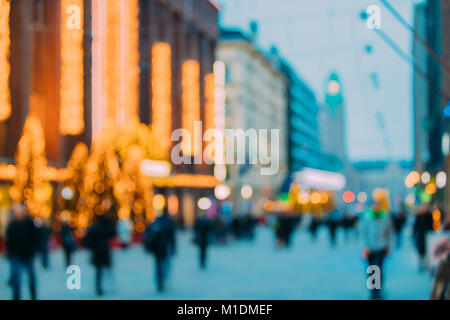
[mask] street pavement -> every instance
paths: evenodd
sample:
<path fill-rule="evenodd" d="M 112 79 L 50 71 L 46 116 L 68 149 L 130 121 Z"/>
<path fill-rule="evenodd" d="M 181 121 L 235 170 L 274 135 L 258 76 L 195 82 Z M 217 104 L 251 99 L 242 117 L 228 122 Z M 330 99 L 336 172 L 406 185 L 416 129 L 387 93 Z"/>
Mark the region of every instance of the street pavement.
<path fill-rule="evenodd" d="M 207 270 L 201 271 L 198 265 L 198 252 L 192 241 L 192 233 L 184 231 L 177 234 L 178 247 L 177 254 L 171 263 L 170 280 L 164 293 L 158 294 L 154 281 L 154 261 L 141 246 L 134 246 L 125 251 L 117 250 L 113 253 L 114 266 L 112 271 L 104 277 L 106 294 L 101 299 L 260 299 L 367 299 L 369 295 L 366 282 L 369 275 L 365 273 L 367 267 L 361 256 L 361 245 L 354 235 L 346 240 L 343 234 L 339 234 L 337 247 L 332 248 L 329 244 L 327 230 L 322 228 L 315 243 L 304 229 L 296 232 L 290 249 L 276 249 L 273 233 L 270 229 L 261 227 L 257 230 L 255 241 L 233 241 L 226 245 L 211 246 Z M 417 265 L 417 258 L 407 229 L 402 249 L 394 249 L 386 262 L 385 268 L 386 272 L 383 287 L 386 299 L 428 299 L 433 280 L 427 273 L 419 273 Z M 38 277 L 38 295 L 40 299 L 78 299 L 89 300 L 96 299 L 94 284 L 94 270 L 89 261 L 89 253 L 84 250 L 77 251 L 72 262 L 81 267 L 81 290 L 69 290 L 66 286 L 66 280 L 69 276 L 65 271 L 62 251 L 56 250 L 51 253 L 51 266 L 49 271 L 43 270 L 38 260 L 36 266 Z M 7 284 L 9 269 L 6 258 L 0 256 L 0 299 L 10 299 L 11 291 Z M 29 293 L 23 276 L 23 298 L 29 298 Z"/>

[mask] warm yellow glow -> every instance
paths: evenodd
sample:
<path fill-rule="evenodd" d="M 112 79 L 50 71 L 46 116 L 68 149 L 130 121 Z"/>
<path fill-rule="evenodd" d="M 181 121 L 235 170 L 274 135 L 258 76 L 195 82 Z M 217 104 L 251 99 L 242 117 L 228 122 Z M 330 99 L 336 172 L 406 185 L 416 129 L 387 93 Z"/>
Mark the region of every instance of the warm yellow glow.
<path fill-rule="evenodd" d="M 170 194 L 167 201 L 168 207 L 168 211 L 170 215 L 175 215 L 178 213 L 179 209 L 179 204 L 178 197 L 174 194 Z"/>
<path fill-rule="evenodd" d="M 60 92 L 60 132 L 65 135 L 77 135 L 82 133 L 84 129 L 84 115 L 83 100 L 84 92 L 83 88 L 84 84 L 83 59 L 84 58 L 83 41 L 84 34 L 83 31 L 83 8 L 84 0 L 61 0 L 61 69 Z"/>
<path fill-rule="evenodd" d="M 139 28 L 138 13 L 139 9 L 138 0 L 114 0 L 120 2 L 120 6 L 119 10 L 120 16 L 120 64 L 121 68 L 120 73 L 120 98 L 118 106 L 119 113 L 117 122 L 122 123 L 138 117 L 138 101 L 139 79 L 139 54 L 138 50 L 139 32 Z"/>
<path fill-rule="evenodd" d="M 16 172 L 16 167 L 13 165 L 0 164 L 0 180 L 7 180 L 5 181 L 13 180 L 15 176 Z"/>
<path fill-rule="evenodd" d="M 417 171 L 412 171 L 405 179 L 404 183 L 407 188 L 411 188 L 415 185 L 420 182 L 421 176 Z"/>
<path fill-rule="evenodd" d="M 321 199 L 320 201 L 322 204 L 326 204 L 328 202 L 329 198 L 328 194 L 324 192 L 323 191 L 320 195 Z"/>
<path fill-rule="evenodd" d="M 195 136 L 194 131 L 194 123 L 201 120 L 200 107 L 200 88 L 199 84 L 200 70 L 199 63 L 194 60 L 186 60 L 182 66 L 182 86 L 183 90 L 182 95 L 182 128 L 190 132 L 190 141 L 187 137 L 183 137 L 182 148 L 182 152 L 186 155 L 196 155 L 201 152 L 202 142 L 200 139 L 194 140 Z"/>
<path fill-rule="evenodd" d="M 321 197 L 320 193 L 316 192 L 313 192 L 311 195 L 310 200 L 312 204 L 319 204 L 321 201 Z"/>
<path fill-rule="evenodd" d="M 215 77 L 213 73 L 205 75 L 205 80 L 205 130 L 214 129 L 216 128 L 215 119 Z M 210 149 L 212 150 L 212 154 L 208 154 L 209 159 L 214 159 L 215 153 L 214 149 Z M 215 144 L 215 140 L 209 142 Z"/>
<path fill-rule="evenodd" d="M 13 201 L 20 202 L 24 201 L 26 202 L 30 212 L 33 216 L 45 218 L 50 216 L 51 212 L 51 203 L 52 187 L 46 180 L 43 174 L 47 165 L 45 150 L 45 144 L 44 133 L 39 119 L 30 115 L 25 122 L 22 136 L 18 144 L 18 150 L 16 156 L 16 166 L 13 185 L 10 189 L 10 195 Z"/>
<path fill-rule="evenodd" d="M 303 191 L 299 193 L 297 197 L 297 200 L 299 203 L 304 205 L 309 203 L 310 197 L 310 196 L 309 192 L 305 191 Z"/>
<path fill-rule="evenodd" d="M 390 199 L 390 194 L 389 190 L 380 188 L 376 188 L 372 193 L 372 198 L 380 203 L 382 210 L 389 211 L 390 209 L 390 202 L 389 197 Z M 420 174 L 419 176 L 419 181 L 420 179 Z"/>
<path fill-rule="evenodd" d="M 139 64 L 138 41 L 138 0 L 93 0 L 92 7 L 92 25 L 93 31 L 92 54 L 92 108 L 93 136 L 95 137 L 104 127 L 124 124 L 130 120 L 137 117 L 138 101 Z"/>
<path fill-rule="evenodd" d="M 432 214 L 433 222 L 433 229 L 434 231 L 438 231 L 440 229 L 441 225 L 441 213 L 439 209 L 435 209 Z"/>
<path fill-rule="evenodd" d="M 207 74 L 205 77 L 205 97 L 206 101 L 205 106 L 205 126 L 206 130 L 216 128 L 215 119 L 215 78 L 214 74 Z"/>
<path fill-rule="evenodd" d="M 164 196 L 160 194 L 155 194 L 153 198 L 153 206 L 155 210 L 163 210 L 165 206 L 165 198 Z"/>
<path fill-rule="evenodd" d="M 157 133 L 163 147 L 168 151 L 171 145 L 172 117 L 171 94 L 171 84 L 172 80 L 171 67 L 171 49 L 169 44 L 165 43 L 156 43 L 152 49 L 152 73 L 151 77 L 152 93 L 152 128 L 155 133 Z"/>
<path fill-rule="evenodd" d="M 432 183 L 428 183 L 430 184 L 426 185 L 425 189 L 427 193 L 431 195 L 436 193 L 437 189 L 436 184 Z"/>
<path fill-rule="evenodd" d="M 153 178 L 151 182 L 153 186 L 160 187 L 180 187 L 201 188 L 214 188 L 218 183 L 217 179 L 213 176 L 208 175 L 188 174 L 179 174 L 165 178 Z"/>
<path fill-rule="evenodd" d="M 11 110 L 10 89 L 9 87 L 10 65 L 9 57 L 10 53 L 10 27 L 9 20 L 10 12 L 10 0 L 0 0 L 0 122 L 9 118 L 11 114 Z"/>
<path fill-rule="evenodd" d="M 220 174 L 216 176 L 219 181 L 224 181 L 226 177 L 226 167 L 218 163 L 224 163 L 224 159 L 225 155 L 224 148 L 225 124 L 225 74 L 226 70 L 225 65 L 222 61 L 216 61 L 213 66 L 214 80 L 214 127 L 222 133 L 222 141 L 215 140 L 215 174 L 218 173 Z"/>

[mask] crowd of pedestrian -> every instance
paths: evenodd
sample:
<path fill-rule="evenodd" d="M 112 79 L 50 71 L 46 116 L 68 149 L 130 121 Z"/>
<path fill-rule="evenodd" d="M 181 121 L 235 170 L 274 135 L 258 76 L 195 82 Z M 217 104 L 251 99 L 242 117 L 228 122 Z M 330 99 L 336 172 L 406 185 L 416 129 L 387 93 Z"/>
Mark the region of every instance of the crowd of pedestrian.
<path fill-rule="evenodd" d="M 385 209 L 379 201 L 373 200 L 369 209 L 359 214 L 342 213 L 337 208 L 322 216 L 312 215 L 308 227 L 313 241 L 316 237 L 318 229 L 323 226 L 328 228 L 331 248 L 338 245 L 337 232 L 342 229 L 347 239 L 349 233 L 360 234 L 363 244 L 362 254 L 368 266 L 377 266 L 380 271 L 380 286 L 373 288 L 370 292 L 372 299 L 383 299 L 384 262 L 393 249 L 401 247 L 402 231 L 408 220 L 413 220 L 411 226 L 413 239 L 418 253 L 420 270 L 427 268 L 426 261 L 427 248 L 426 237 L 433 229 L 432 205 L 421 205 L 413 216 L 403 204 L 395 214 Z M 31 298 L 37 300 L 37 278 L 33 263 L 38 255 L 44 269 L 50 268 L 49 251 L 53 245 L 51 239 L 55 234 L 48 222 L 30 217 L 25 203 L 15 203 L 12 207 L 12 216 L 6 231 L 6 251 L 10 264 L 9 283 L 12 289 L 13 299 L 22 299 L 21 285 L 23 272 L 27 273 L 28 284 Z M 225 245 L 231 240 L 252 240 L 255 236 L 255 229 L 261 222 L 273 227 L 277 248 L 288 248 L 292 246 L 292 238 L 302 221 L 302 216 L 291 212 L 287 212 L 270 215 L 269 219 L 259 220 L 249 213 L 227 218 L 220 214 L 209 216 L 203 211 L 199 211 L 193 227 L 193 245 L 198 247 L 199 269 L 206 270 L 208 263 L 208 250 L 213 245 Z M 90 251 L 92 264 L 95 269 L 95 283 L 96 293 L 101 297 L 105 292 L 103 282 L 104 275 L 111 272 L 113 265 L 111 250 L 112 239 L 118 239 L 119 247 L 125 251 L 132 243 L 134 238 L 131 220 L 126 219 L 113 222 L 114 211 L 95 217 L 91 224 L 81 239 L 75 236 L 75 230 L 69 223 L 67 217 L 63 216 L 57 233 L 64 255 L 66 268 L 71 265 L 73 253 L 81 246 Z M 142 242 L 146 251 L 154 257 L 156 287 L 160 293 L 166 289 L 170 271 L 171 259 L 176 253 L 176 224 L 169 214 L 166 207 L 161 215 L 148 225 L 142 237 Z M 436 280 L 431 297 L 435 299 L 448 298 L 449 284 L 448 262 L 448 250 L 447 256 L 436 271 Z M 450 229 L 449 216 L 444 221 L 444 230 Z"/>

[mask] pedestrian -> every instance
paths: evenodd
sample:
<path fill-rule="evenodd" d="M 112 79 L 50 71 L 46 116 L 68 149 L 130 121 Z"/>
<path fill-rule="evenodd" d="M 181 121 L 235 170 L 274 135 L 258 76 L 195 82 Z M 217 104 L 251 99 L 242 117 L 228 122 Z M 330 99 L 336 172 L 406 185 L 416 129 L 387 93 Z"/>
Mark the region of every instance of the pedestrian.
<path fill-rule="evenodd" d="M 372 203 L 371 208 L 365 212 L 364 216 L 361 222 L 361 226 L 364 243 L 363 257 L 368 260 L 368 266 L 377 266 L 380 271 L 380 285 L 383 286 L 383 264 L 386 257 L 389 253 L 391 244 L 393 231 L 392 222 L 388 215 L 388 212 L 382 209 L 380 202 L 375 199 Z M 381 287 L 377 288 L 371 289 L 371 299 L 382 299 L 381 291 Z"/>
<path fill-rule="evenodd" d="M 320 219 L 314 215 L 312 215 L 310 224 L 309 225 L 309 229 L 308 227 L 311 237 L 311 238 L 314 242 L 317 238 L 317 232 L 320 225 Z"/>
<path fill-rule="evenodd" d="M 39 237 L 38 250 L 41 255 L 42 263 L 43 268 L 47 270 L 49 267 L 49 245 L 50 239 L 52 234 L 50 226 L 50 222 L 48 220 L 40 221 L 39 219 L 38 231 L 39 229 Z M 35 222 L 36 224 L 36 219 Z"/>
<path fill-rule="evenodd" d="M 397 248 L 400 248 L 402 244 L 402 233 L 406 220 L 406 209 L 403 203 L 400 209 L 397 214 L 393 215 L 392 216 L 395 235 Z"/>
<path fill-rule="evenodd" d="M 128 248 L 130 246 L 132 239 L 131 237 L 133 228 L 132 224 L 129 218 L 125 218 L 127 219 L 119 219 L 117 223 L 117 233 L 120 243 L 121 248 L 124 249 Z"/>
<path fill-rule="evenodd" d="M 426 205 L 422 205 L 418 210 L 415 219 L 413 227 L 413 234 L 417 251 L 419 256 L 419 270 L 421 271 L 425 270 L 426 266 L 426 236 L 428 232 L 433 230 L 433 219 L 431 211 L 430 206 Z"/>
<path fill-rule="evenodd" d="M 21 300 L 21 285 L 22 271 L 25 270 L 28 274 L 30 294 L 32 300 L 37 300 L 36 277 L 33 264 L 35 255 L 38 249 L 39 234 L 37 229 L 27 211 L 26 205 L 23 203 L 15 203 L 13 206 L 13 218 L 7 227 L 6 236 L 6 243 L 7 253 L 11 268 L 11 276 L 13 292 L 13 300 Z"/>
<path fill-rule="evenodd" d="M 102 216 L 96 216 L 94 223 L 89 227 L 83 240 L 84 244 L 91 252 L 91 263 L 95 266 L 96 272 L 96 278 L 95 282 L 97 295 L 102 296 L 104 293 L 102 286 L 102 279 L 105 269 L 109 269 L 112 264 L 111 260 L 110 241 L 114 234 L 114 230 L 111 222 L 105 216 L 101 215 Z"/>
<path fill-rule="evenodd" d="M 329 214 L 327 224 L 329 229 L 330 241 L 331 246 L 334 247 L 336 244 L 336 234 L 340 219 L 340 213 L 338 209 L 334 208 Z"/>
<path fill-rule="evenodd" d="M 145 249 L 149 252 L 154 255 L 155 261 L 155 279 L 157 288 L 159 292 L 163 292 L 165 289 L 166 280 L 167 280 L 170 267 L 170 258 L 174 255 L 176 250 L 175 229 L 175 224 L 171 218 L 170 218 L 166 207 L 164 213 L 146 228 L 144 238 Z"/>
<path fill-rule="evenodd" d="M 212 234 L 212 222 L 203 215 L 205 214 L 201 214 L 196 220 L 194 227 L 194 243 L 199 247 L 200 253 L 199 258 L 200 266 L 201 270 L 206 268 L 207 254 L 207 250 L 210 243 L 211 238 Z"/>
<path fill-rule="evenodd" d="M 74 236 L 73 231 L 73 229 L 69 224 L 66 217 L 64 217 L 61 226 L 60 234 L 62 243 L 62 247 L 64 254 L 66 268 L 70 266 L 72 261 L 72 254 L 76 251 L 77 247 Z"/>
<path fill-rule="evenodd" d="M 446 258 L 443 259 L 440 264 L 438 269 L 433 287 L 430 299 L 433 300 L 450 300 L 450 253 L 448 253 Z"/>

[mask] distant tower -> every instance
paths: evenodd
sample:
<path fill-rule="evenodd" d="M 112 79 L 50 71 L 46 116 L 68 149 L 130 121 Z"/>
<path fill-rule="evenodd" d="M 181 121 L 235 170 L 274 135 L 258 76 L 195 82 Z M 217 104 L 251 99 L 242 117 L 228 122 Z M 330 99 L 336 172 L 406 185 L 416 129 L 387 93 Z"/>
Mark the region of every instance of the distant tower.
<path fill-rule="evenodd" d="M 337 73 L 332 72 L 326 81 L 325 90 L 325 104 L 322 108 L 321 117 L 321 133 L 323 150 L 327 153 L 334 156 L 339 163 L 330 164 L 331 168 L 329 169 L 343 169 L 345 165 L 346 159 L 345 118 L 344 99 L 343 100 L 342 86 Z"/>

